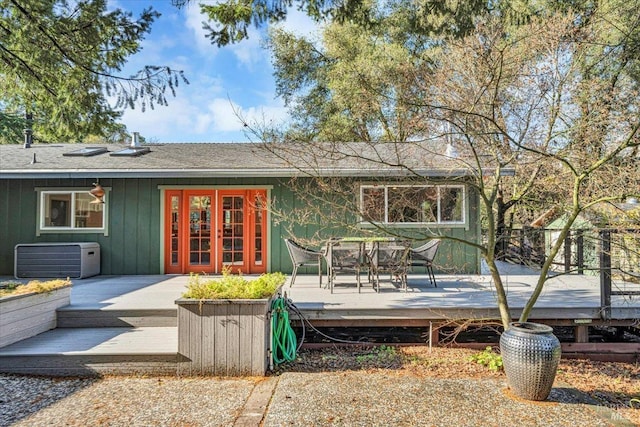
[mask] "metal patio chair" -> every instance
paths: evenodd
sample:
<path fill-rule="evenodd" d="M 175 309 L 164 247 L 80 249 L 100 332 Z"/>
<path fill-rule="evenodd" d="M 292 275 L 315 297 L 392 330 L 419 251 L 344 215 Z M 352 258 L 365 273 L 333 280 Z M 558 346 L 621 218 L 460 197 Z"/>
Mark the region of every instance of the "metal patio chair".
<path fill-rule="evenodd" d="M 344 272 L 355 273 L 358 292 L 360 292 L 361 285 L 360 272 L 369 266 L 364 253 L 364 244 L 361 242 L 348 242 L 336 240 L 332 240 L 328 242 L 326 254 L 328 269 L 330 289 L 332 294 L 336 275 Z"/>
<path fill-rule="evenodd" d="M 436 287 L 437 287 L 436 281 L 433 270 L 433 262 L 438 250 L 438 248 L 441 242 L 439 239 L 434 239 L 418 247 L 410 249 L 410 258 L 409 265 L 412 267 L 425 267 L 428 273 L 430 282 Z"/>
<path fill-rule="evenodd" d="M 320 286 L 322 286 L 322 262 L 323 254 L 319 251 L 314 250 L 304 247 L 291 239 L 284 239 L 293 264 L 293 269 L 291 282 L 291 286 L 293 286 L 297 275 L 298 268 L 302 266 L 317 266 L 318 269 L 319 281 Z"/>
<path fill-rule="evenodd" d="M 399 281 L 402 289 L 405 291 L 407 290 L 407 271 L 409 263 L 409 254 L 410 248 L 408 243 L 390 242 L 376 242 L 369 253 L 372 280 L 378 293 L 380 289 L 380 273 L 388 273 L 392 281 L 395 279 Z"/>

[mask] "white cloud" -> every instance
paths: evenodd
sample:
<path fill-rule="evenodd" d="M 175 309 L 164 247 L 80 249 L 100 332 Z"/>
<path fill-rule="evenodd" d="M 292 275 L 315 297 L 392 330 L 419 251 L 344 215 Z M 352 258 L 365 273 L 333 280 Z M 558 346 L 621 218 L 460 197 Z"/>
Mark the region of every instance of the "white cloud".
<path fill-rule="evenodd" d="M 122 120 L 130 132 L 137 131 L 148 140 L 156 142 L 216 142 L 233 140 L 238 141 L 243 141 L 248 139 L 244 134 L 245 129 L 244 125 L 245 121 L 251 126 L 260 126 L 276 124 L 286 120 L 287 114 L 283 105 L 273 104 L 243 107 L 227 98 L 217 97 L 205 102 L 200 102 L 192 98 L 180 96 L 169 101 L 169 107 L 158 106 L 154 110 L 148 109 L 143 113 L 139 108 L 125 111 Z"/>
<path fill-rule="evenodd" d="M 276 122 L 280 122 L 286 118 L 286 109 L 281 105 L 262 105 L 245 108 L 226 98 L 217 98 L 208 104 L 208 109 L 210 114 L 208 118 L 214 132 L 236 132 L 244 130 L 244 123 L 251 125 L 263 125 Z"/>
<path fill-rule="evenodd" d="M 217 98 L 208 103 L 208 110 L 209 114 L 207 115 L 208 121 L 215 131 L 228 132 L 242 130 L 243 126 L 242 122 L 238 115 L 241 111 L 238 105 L 225 98 Z"/>
<path fill-rule="evenodd" d="M 304 36 L 313 40 L 318 35 L 321 25 L 317 23 L 304 12 L 300 11 L 296 8 L 290 8 L 288 11 L 286 20 L 275 25 L 276 26 L 294 34 L 300 36 Z"/>
<path fill-rule="evenodd" d="M 208 33 L 203 27 L 202 23 L 208 21 L 207 15 L 201 13 L 199 4 L 192 3 L 186 6 L 185 13 L 186 20 L 185 25 L 191 33 L 196 47 L 199 53 L 204 56 L 210 57 L 223 50 L 227 50 L 232 53 L 239 63 L 251 71 L 254 65 L 259 63 L 267 58 L 267 54 L 261 47 L 261 32 L 252 25 L 249 29 L 249 38 L 238 43 L 232 44 L 225 47 L 219 48 L 211 43 L 210 39 L 206 37 Z"/>
<path fill-rule="evenodd" d="M 191 129 L 193 122 L 193 118 L 196 112 L 193 111 L 193 106 L 184 100 L 175 98 L 170 101 L 169 106 L 158 106 L 153 109 L 148 109 L 144 112 L 139 108 L 132 110 L 125 110 L 121 120 L 127 127 L 130 132 L 138 132 L 148 140 L 152 140 L 158 142 L 179 142 L 177 141 L 168 141 L 164 135 L 173 135 L 180 134 L 180 129 Z"/>
<path fill-rule="evenodd" d="M 261 43 L 262 38 L 261 34 L 257 29 L 253 28 L 248 31 L 249 38 L 227 47 L 242 65 L 244 65 L 247 69 L 252 71 L 254 66 L 255 65 L 263 61 L 268 60 L 269 55 L 267 50 L 262 48 Z"/>
<path fill-rule="evenodd" d="M 193 40 L 198 50 L 201 54 L 212 55 L 219 50 L 212 45 L 210 40 L 206 37 L 207 32 L 203 27 L 203 22 L 208 20 L 205 14 L 201 13 L 199 2 L 190 2 L 185 7 L 186 26 L 191 32 L 193 36 Z"/>

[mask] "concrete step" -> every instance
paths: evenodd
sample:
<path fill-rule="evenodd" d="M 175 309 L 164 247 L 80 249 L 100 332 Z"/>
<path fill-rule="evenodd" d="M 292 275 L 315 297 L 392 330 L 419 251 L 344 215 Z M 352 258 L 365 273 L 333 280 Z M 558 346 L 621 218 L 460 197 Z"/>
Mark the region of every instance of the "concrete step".
<path fill-rule="evenodd" d="M 178 344 L 177 327 L 103 327 L 99 328 L 58 328 L 0 349 L 0 373 L 11 373 L 56 376 L 89 376 L 135 374 L 175 375 L 177 370 Z"/>
<path fill-rule="evenodd" d="M 134 308 L 122 309 L 116 309 L 87 307 L 72 305 L 61 308 L 57 310 L 57 328 L 90 328 L 113 327 L 177 327 L 177 308 L 141 309 Z"/>

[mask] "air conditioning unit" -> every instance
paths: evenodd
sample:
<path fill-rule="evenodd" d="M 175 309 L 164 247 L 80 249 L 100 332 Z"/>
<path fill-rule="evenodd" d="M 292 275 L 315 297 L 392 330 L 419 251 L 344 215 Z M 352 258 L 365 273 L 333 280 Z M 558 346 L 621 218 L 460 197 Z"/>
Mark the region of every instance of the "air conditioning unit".
<path fill-rule="evenodd" d="M 100 274 L 100 247 L 98 243 L 92 242 L 81 242 L 79 243 L 55 243 L 21 244 L 15 245 L 14 270 L 15 278 L 85 278 Z"/>

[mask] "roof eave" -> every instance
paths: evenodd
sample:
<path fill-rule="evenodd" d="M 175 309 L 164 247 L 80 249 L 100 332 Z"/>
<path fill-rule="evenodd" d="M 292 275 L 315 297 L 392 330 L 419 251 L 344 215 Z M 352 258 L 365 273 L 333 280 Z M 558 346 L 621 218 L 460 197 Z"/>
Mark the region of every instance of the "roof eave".
<path fill-rule="evenodd" d="M 223 178 L 236 177 L 256 178 L 261 177 L 283 177 L 312 176 L 335 177 L 400 177 L 415 176 L 441 178 L 456 178 L 476 175 L 473 171 L 467 169 L 447 170 L 429 170 L 379 169 L 375 170 L 355 169 L 338 169 L 304 170 L 293 168 L 284 168 L 274 169 L 181 169 L 171 170 L 163 169 L 159 170 L 147 169 L 135 170 L 131 169 L 125 170 L 103 169 L 62 170 L 48 169 L 4 171 L 0 173 L 0 179 L 22 179 L 65 178 L 69 179 L 78 178 L 182 178 L 219 177 Z M 501 170 L 501 176 L 514 176 L 513 170 Z M 491 170 L 484 170 L 483 175 L 493 174 Z"/>

